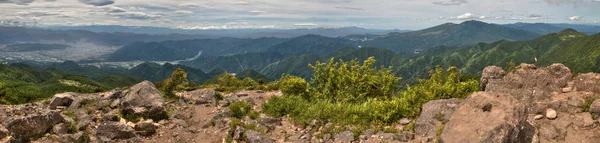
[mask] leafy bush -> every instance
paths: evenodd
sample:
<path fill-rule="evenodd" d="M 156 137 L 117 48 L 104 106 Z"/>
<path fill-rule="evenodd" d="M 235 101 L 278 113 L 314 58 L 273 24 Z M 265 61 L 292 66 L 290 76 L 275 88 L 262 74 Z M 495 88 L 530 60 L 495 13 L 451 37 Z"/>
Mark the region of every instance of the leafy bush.
<path fill-rule="evenodd" d="M 233 117 L 238 118 L 240 119 L 244 117 L 249 113 L 252 111 L 252 105 L 251 105 L 248 103 L 241 101 L 237 101 L 239 102 L 234 102 L 229 105 L 228 108 L 230 111 Z"/>
<path fill-rule="evenodd" d="M 176 96 L 174 92 L 176 90 L 189 90 L 189 88 L 194 88 L 192 87 L 196 85 L 187 81 L 187 74 L 183 69 L 179 68 L 177 68 L 171 75 L 170 77 L 164 80 L 157 84 L 156 84 L 161 90 L 164 94 L 165 98 L 170 99 L 174 99 L 177 97 Z"/>
<path fill-rule="evenodd" d="M 333 58 L 327 64 L 318 62 L 314 65 L 308 65 L 314 70 L 314 74 L 312 78 L 311 83 L 320 98 L 328 99 L 334 102 L 364 102 L 367 98 L 384 97 L 391 97 L 397 90 L 399 86 L 397 84 L 401 78 L 394 76 L 391 72 L 390 68 L 378 68 L 374 67 L 375 59 L 370 57 L 362 63 L 362 66 L 356 59 L 349 62 L 345 62 L 341 60 L 339 62 L 335 62 Z"/>
<path fill-rule="evenodd" d="M 307 94 L 307 92 L 309 88 L 309 84 L 302 78 L 294 76 L 288 75 L 283 75 L 280 80 L 279 83 L 279 88 L 284 94 L 295 95 L 302 95 Z"/>

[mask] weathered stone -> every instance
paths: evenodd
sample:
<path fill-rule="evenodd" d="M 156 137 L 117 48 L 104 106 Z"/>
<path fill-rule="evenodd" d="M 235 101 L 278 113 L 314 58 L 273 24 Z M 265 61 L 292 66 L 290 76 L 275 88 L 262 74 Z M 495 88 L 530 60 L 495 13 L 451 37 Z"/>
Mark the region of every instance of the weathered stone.
<path fill-rule="evenodd" d="M 104 138 L 109 140 L 118 139 L 126 139 L 130 138 L 135 137 L 134 130 L 133 128 L 125 124 L 124 124 L 117 122 L 104 122 L 99 125 L 97 129 L 96 134 L 99 138 Z"/>
<path fill-rule="evenodd" d="M 189 127 L 189 124 L 184 120 L 178 119 L 176 119 L 172 121 L 173 123 L 180 126 L 185 128 Z"/>
<path fill-rule="evenodd" d="M 176 95 L 180 97 L 186 101 L 195 101 L 195 104 L 203 104 L 212 103 L 216 101 L 215 99 L 216 91 L 212 89 L 197 89 L 199 90 L 180 92 L 182 93 L 177 93 Z"/>
<path fill-rule="evenodd" d="M 57 106 L 70 106 L 73 101 L 75 100 L 76 96 L 76 94 L 71 92 L 69 92 L 65 93 L 55 94 L 53 98 L 49 104 L 49 109 L 53 109 L 52 110 L 56 109 Z"/>
<path fill-rule="evenodd" d="M 114 109 L 118 107 L 120 104 L 120 100 L 119 99 L 115 99 L 115 101 L 114 99 L 110 105 L 110 108 Z"/>
<path fill-rule="evenodd" d="M 27 140 L 31 138 L 40 136 L 46 133 L 51 129 L 57 124 L 62 122 L 64 120 L 62 116 L 57 112 L 53 111 L 51 111 L 38 115 L 34 115 L 22 118 L 11 120 L 6 126 L 6 127 L 13 137 L 19 139 L 23 139 Z"/>
<path fill-rule="evenodd" d="M 354 140 L 354 135 L 352 131 L 344 131 L 340 133 L 339 133 L 334 136 L 335 141 L 338 142 L 350 142 Z"/>
<path fill-rule="evenodd" d="M 241 128 L 243 127 L 237 126 L 235 130 L 234 129 L 231 135 L 234 141 L 235 140 L 241 140 L 244 138 L 242 138 L 245 131 L 245 129 Z"/>
<path fill-rule="evenodd" d="M 501 78 L 505 75 L 505 71 L 501 68 L 496 66 L 489 66 L 483 69 L 482 76 L 480 80 L 480 87 L 481 91 L 485 91 L 487 85 L 490 79 L 497 79 Z"/>
<path fill-rule="evenodd" d="M 260 133 L 253 130 L 246 130 L 244 133 L 244 134 L 246 137 L 246 142 L 249 143 L 275 143 L 275 140 L 271 139 L 266 136 L 265 136 Z"/>
<path fill-rule="evenodd" d="M 259 122 L 266 125 L 275 126 L 280 126 L 282 125 L 281 121 L 283 121 L 279 118 L 272 118 L 268 117 L 266 118 L 262 118 L 258 119 Z"/>
<path fill-rule="evenodd" d="M 90 141 L 89 136 L 84 135 L 83 132 L 77 132 L 79 133 L 72 134 L 68 136 L 69 138 L 69 142 L 76 143 L 89 143 Z"/>
<path fill-rule="evenodd" d="M 543 115 L 536 115 L 535 117 L 534 115 L 534 120 L 538 120 L 543 118 L 545 116 Z"/>
<path fill-rule="evenodd" d="M 120 120 L 120 116 L 119 118 L 118 115 L 114 114 L 106 114 L 102 116 L 102 122 L 116 122 Z"/>
<path fill-rule="evenodd" d="M 547 109 L 546 112 L 546 118 L 551 119 L 555 119 L 557 116 L 557 112 L 553 109 Z"/>
<path fill-rule="evenodd" d="M 532 139 L 535 132 L 535 127 L 528 123 L 526 120 L 527 115 L 525 111 L 525 106 L 519 104 L 517 100 L 512 97 L 502 93 L 484 92 L 478 92 L 473 94 L 464 101 L 463 102 L 462 106 L 455 110 L 445 127 L 440 137 L 443 142 L 531 142 Z M 494 108 L 487 113 L 480 109 L 488 103 L 493 105 Z"/>
<path fill-rule="evenodd" d="M 246 93 L 237 93 L 236 96 L 239 97 L 245 97 L 249 95 Z"/>
<path fill-rule="evenodd" d="M 164 106 L 165 102 L 160 93 L 153 84 L 149 81 L 144 81 L 133 86 L 124 93 L 125 94 L 123 98 L 121 98 L 121 113 L 126 115 L 131 114 L 141 117 L 153 119 L 157 121 L 166 117 L 167 117 L 166 112 Z"/>
<path fill-rule="evenodd" d="M 554 92 L 562 92 L 561 89 L 567 86 L 568 82 L 573 78 L 570 69 L 561 64 L 554 64 L 550 66 L 542 68 L 534 68 L 536 65 L 521 64 L 521 66 L 514 71 L 499 79 L 490 79 L 485 89 L 486 92 L 493 92 L 504 93 L 509 96 L 512 96 L 520 101 L 533 103 L 537 101 L 549 100 Z"/>
<path fill-rule="evenodd" d="M 579 113 L 575 115 L 577 120 L 576 122 L 572 122 L 578 127 L 576 128 L 583 129 L 590 129 L 596 127 L 597 125 L 596 126 L 597 121 L 593 119 L 592 120 L 592 115 L 589 113 L 585 112 L 583 113 Z"/>
<path fill-rule="evenodd" d="M 411 123 L 413 121 L 407 118 L 404 118 L 400 120 L 399 123 L 401 125 L 407 125 Z"/>
<path fill-rule="evenodd" d="M 83 99 L 78 97 L 75 97 L 69 106 L 70 111 L 71 110 L 75 110 L 78 109 L 81 105 L 83 101 Z"/>
<path fill-rule="evenodd" d="M 136 134 L 143 136 L 151 136 L 155 133 L 157 128 L 153 123 L 145 122 L 141 122 L 143 123 L 136 123 L 134 129 Z"/>
<path fill-rule="evenodd" d="M 590 112 L 596 114 L 596 115 L 600 115 L 600 100 L 598 99 L 597 99 L 593 101 L 589 108 Z"/>
<path fill-rule="evenodd" d="M 407 142 L 414 139 L 414 134 L 409 132 L 402 132 L 404 133 L 397 134 L 396 138 L 395 139 L 402 142 Z"/>
<path fill-rule="evenodd" d="M 60 135 L 68 133 L 68 128 L 69 128 L 67 124 L 61 123 L 56 125 L 53 128 L 53 132 L 56 134 Z"/>
<path fill-rule="evenodd" d="M 600 74 L 594 73 L 587 73 L 583 74 L 580 74 L 576 77 L 574 79 L 574 85 L 573 85 L 577 91 L 585 91 L 589 92 L 600 93 L 600 87 L 598 83 L 599 80 L 600 82 Z"/>
<path fill-rule="evenodd" d="M 461 102 L 457 99 L 444 99 L 440 100 L 436 100 L 430 101 L 426 103 L 422 106 L 421 116 L 417 119 L 416 124 L 414 129 L 416 134 L 420 136 L 428 136 L 435 137 L 438 129 L 443 123 L 438 118 L 442 117 L 442 120 L 448 120 L 451 116 L 454 111 L 459 106 L 457 105 Z"/>

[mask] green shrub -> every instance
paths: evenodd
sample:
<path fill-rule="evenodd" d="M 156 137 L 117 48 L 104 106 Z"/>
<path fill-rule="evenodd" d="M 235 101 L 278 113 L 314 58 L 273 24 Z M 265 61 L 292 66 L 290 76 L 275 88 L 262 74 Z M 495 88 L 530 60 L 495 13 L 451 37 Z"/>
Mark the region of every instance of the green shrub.
<path fill-rule="evenodd" d="M 303 95 L 307 93 L 309 88 L 309 84 L 302 78 L 294 76 L 288 75 L 283 75 L 280 80 L 279 83 L 279 88 L 284 94 L 295 95 Z"/>
<path fill-rule="evenodd" d="M 333 58 L 327 63 L 322 63 L 318 62 L 314 65 L 309 65 L 314 71 L 311 83 L 319 97 L 330 100 L 334 102 L 365 102 L 368 98 L 385 97 L 383 98 L 390 97 L 398 90 L 398 83 L 401 78 L 394 76 L 391 72 L 390 68 L 378 68 L 374 67 L 375 59 L 370 57 L 362 63 L 362 66 L 356 59 L 349 62 L 345 62 L 341 60 L 339 62 L 335 62 Z"/>
<path fill-rule="evenodd" d="M 248 103 L 241 101 L 237 101 L 239 102 L 234 102 L 229 105 L 228 108 L 230 111 L 233 117 L 238 118 L 242 118 L 252 111 L 252 105 L 251 105 Z"/>

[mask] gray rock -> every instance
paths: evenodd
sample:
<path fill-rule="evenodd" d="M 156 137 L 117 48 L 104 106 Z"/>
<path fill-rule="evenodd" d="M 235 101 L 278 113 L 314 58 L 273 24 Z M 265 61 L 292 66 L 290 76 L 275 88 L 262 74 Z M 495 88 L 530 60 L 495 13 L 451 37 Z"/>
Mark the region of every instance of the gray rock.
<path fill-rule="evenodd" d="M 136 134 L 143 136 L 151 136 L 155 133 L 157 128 L 153 123 L 143 122 L 141 123 L 137 123 L 134 128 Z"/>
<path fill-rule="evenodd" d="M 27 140 L 33 137 L 40 136 L 46 133 L 51 129 L 57 124 L 62 122 L 64 119 L 58 112 L 52 111 L 48 111 L 50 112 L 43 113 L 39 115 L 32 115 L 27 117 L 11 120 L 6 126 L 7 129 L 15 139 L 23 139 Z"/>
<path fill-rule="evenodd" d="M 399 123 L 401 125 L 407 125 L 411 123 L 413 121 L 407 118 L 404 118 L 400 120 Z"/>
<path fill-rule="evenodd" d="M 543 118 L 545 116 L 543 115 L 536 115 L 535 117 L 534 115 L 534 120 L 538 120 Z"/>
<path fill-rule="evenodd" d="M 246 130 L 244 133 L 244 134 L 246 137 L 246 142 L 249 143 L 275 143 L 275 140 L 269 138 L 258 132 L 251 130 Z"/>
<path fill-rule="evenodd" d="M 153 84 L 149 81 L 144 81 L 133 86 L 124 93 L 125 94 L 123 98 L 121 98 L 121 113 L 127 115 L 132 114 L 136 116 L 147 118 L 154 119 L 154 121 L 158 121 L 167 117 L 164 105 L 165 103 L 160 93 Z"/>
<path fill-rule="evenodd" d="M 599 81 L 600 79 L 600 74 L 594 73 L 586 73 L 584 74 L 580 74 L 576 77 L 574 79 L 574 83 L 573 85 L 577 91 L 585 91 L 597 93 L 600 93 L 600 87 L 597 81 Z"/>
<path fill-rule="evenodd" d="M 76 143 L 89 143 L 90 141 L 90 140 L 89 136 L 84 135 L 84 133 L 82 132 L 77 132 L 79 133 L 72 134 L 68 136 L 69 138 L 69 142 Z"/>
<path fill-rule="evenodd" d="M 395 139 L 399 141 L 406 142 L 407 142 L 414 139 L 414 134 L 409 132 L 402 132 L 404 133 L 397 134 L 396 138 Z"/>
<path fill-rule="evenodd" d="M 235 130 L 233 131 L 231 135 L 234 141 L 235 140 L 242 140 L 244 135 L 245 129 L 241 128 L 243 127 L 237 126 Z"/>
<path fill-rule="evenodd" d="M 67 124 L 61 123 L 56 125 L 53 128 L 53 132 L 56 134 L 60 135 L 68 133 L 68 128 L 69 128 Z"/>
<path fill-rule="evenodd" d="M 121 139 L 126 139 L 130 138 L 135 137 L 134 130 L 134 129 L 129 126 L 128 125 L 116 122 L 106 122 L 99 125 L 96 131 L 96 136 L 97 136 L 103 140 L 108 139 L 108 140 Z"/>
<path fill-rule="evenodd" d="M 56 109 L 57 106 L 70 106 L 73 101 L 75 100 L 76 96 L 76 94 L 71 92 L 69 92 L 65 93 L 55 94 L 53 98 L 49 104 L 49 109 L 53 109 L 52 110 Z"/>
<path fill-rule="evenodd" d="M 116 122 L 120 120 L 120 116 L 119 118 L 118 115 L 114 114 L 106 114 L 102 116 L 102 122 Z"/>
<path fill-rule="evenodd" d="M 79 97 L 75 97 L 69 106 L 70 111 L 71 110 L 75 110 L 79 108 L 80 107 L 83 100 L 83 99 Z"/>
<path fill-rule="evenodd" d="M 334 136 L 335 142 L 349 142 L 354 141 L 354 133 L 351 131 L 344 131 L 340 133 L 339 133 Z"/>
<path fill-rule="evenodd" d="M 272 118 L 268 117 L 266 118 L 262 118 L 258 119 L 259 122 L 266 125 L 273 126 L 280 126 L 282 125 L 281 121 L 283 121 L 279 118 Z"/>
<path fill-rule="evenodd" d="M 120 104 L 120 100 L 119 99 L 115 99 L 115 101 L 114 99 L 110 105 L 110 108 L 114 109 L 118 107 Z"/>

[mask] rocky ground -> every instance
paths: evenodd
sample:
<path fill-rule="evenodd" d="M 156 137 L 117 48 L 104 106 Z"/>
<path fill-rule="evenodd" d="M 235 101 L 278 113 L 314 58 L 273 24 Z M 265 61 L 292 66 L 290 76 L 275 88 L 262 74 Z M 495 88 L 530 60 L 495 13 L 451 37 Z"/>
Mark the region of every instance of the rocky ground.
<path fill-rule="evenodd" d="M 449 99 L 430 101 L 423 106 L 421 116 L 416 119 L 403 119 L 388 127 L 395 132 L 385 132 L 380 129 L 366 129 L 357 134 L 352 126 L 341 127 L 315 120 L 306 126 L 295 125 L 287 117 L 275 118 L 261 114 L 255 119 L 244 117 L 236 128 L 229 127 L 234 121 L 227 106 L 234 101 L 243 101 L 251 104 L 254 111 L 261 111 L 260 107 L 269 97 L 282 95 L 279 91 L 265 91 L 253 90 L 236 92 L 223 95 L 223 100 L 215 100 L 217 92 L 212 89 L 205 89 L 176 93 L 181 99 L 173 101 L 165 101 L 151 82 L 143 82 L 126 89 L 118 89 L 108 92 L 92 94 L 63 93 L 55 95 L 53 99 L 21 105 L 0 105 L 0 142 L 154 142 L 158 143 L 179 142 L 193 143 L 226 142 L 361 142 L 369 143 L 382 142 L 555 142 L 596 142 L 600 140 L 600 130 L 597 117 L 600 112 L 600 102 L 598 94 L 600 90 L 600 74 L 590 73 L 577 75 L 574 79 L 570 69 L 558 63 L 541 69 L 529 64 L 521 64 L 516 70 L 507 72 L 498 67 L 488 67 L 483 70 L 481 81 L 481 92 L 477 92 L 465 99 Z M 414 132 L 405 128 L 413 128 Z"/>

